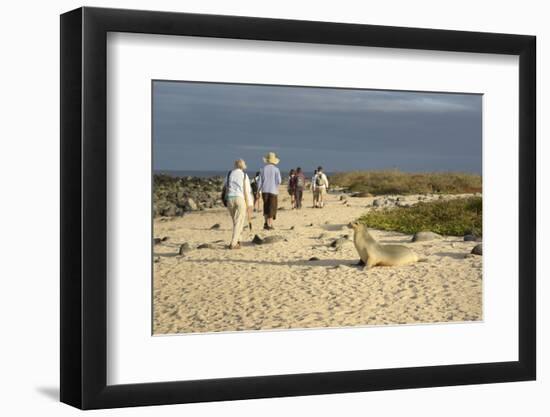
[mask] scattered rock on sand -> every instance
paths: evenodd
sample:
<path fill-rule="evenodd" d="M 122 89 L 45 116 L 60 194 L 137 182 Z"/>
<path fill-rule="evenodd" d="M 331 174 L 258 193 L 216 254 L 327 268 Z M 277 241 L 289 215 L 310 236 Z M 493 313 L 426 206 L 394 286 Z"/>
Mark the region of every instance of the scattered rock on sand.
<path fill-rule="evenodd" d="M 281 236 L 268 236 L 262 239 L 259 235 L 255 235 L 252 241 L 252 243 L 260 245 L 261 244 L 271 244 L 285 240 L 285 238 Z"/>
<path fill-rule="evenodd" d="M 162 214 L 167 217 L 173 217 L 177 215 L 177 209 L 175 205 L 170 205 L 166 207 Z"/>
<path fill-rule="evenodd" d="M 192 250 L 190 245 L 188 244 L 190 243 L 184 243 L 180 245 L 179 250 L 179 255 L 183 255 L 187 252 L 191 251 Z"/>
<path fill-rule="evenodd" d="M 263 239 L 263 243 L 265 244 L 269 244 L 278 242 L 286 240 L 281 236 L 268 236 Z"/>
<path fill-rule="evenodd" d="M 263 244 L 263 239 L 261 238 L 256 234 L 253 239 L 252 242 L 252 243 L 257 244 Z"/>
<path fill-rule="evenodd" d="M 309 258 L 309 261 L 317 261 L 321 260 L 317 257 L 313 257 Z"/>
<path fill-rule="evenodd" d="M 335 250 L 339 250 L 345 245 L 343 244 L 349 243 L 349 240 L 346 238 L 342 237 L 337 239 L 335 239 L 332 243 L 331 241 L 330 247 L 337 249 Z"/>
<path fill-rule="evenodd" d="M 372 194 L 368 192 L 358 192 L 351 194 L 351 197 L 358 198 L 365 198 L 372 197 Z"/>
<path fill-rule="evenodd" d="M 184 204 L 184 208 L 189 211 L 195 211 L 199 209 L 198 205 L 196 203 L 192 198 L 188 198 L 185 202 Z"/>
<path fill-rule="evenodd" d="M 291 230 L 295 230 L 295 226 L 292 226 L 288 229 Z"/>
<path fill-rule="evenodd" d="M 201 245 L 197 246 L 197 249 L 212 249 L 213 247 L 213 245 L 209 243 L 205 243 L 203 244 L 199 244 Z"/>
<path fill-rule="evenodd" d="M 478 255 L 482 255 L 482 244 L 478 244 L 472 249 L 471 254 Z"/>
<path fill-rule="evenodd" d="M 469 241 L 480 242 L 481 240 L 481 238 L 473 234 L 468 234 L 464 236 L 464 241 Z"/>
<path fill-rule="evenodd" d="M 220 229 L 221 225 L 218 223 L 215 224 L 209 229 L 214 230 Z"/>
<path fill-rule="evenodd" d="M 442 236 L 438 234 L 430 231 L 422 231 L 415 233 L 415 234 L 412 239 L 412 242 L 420 242 L 433 240 L 442 238 L 440 237 Z"/>

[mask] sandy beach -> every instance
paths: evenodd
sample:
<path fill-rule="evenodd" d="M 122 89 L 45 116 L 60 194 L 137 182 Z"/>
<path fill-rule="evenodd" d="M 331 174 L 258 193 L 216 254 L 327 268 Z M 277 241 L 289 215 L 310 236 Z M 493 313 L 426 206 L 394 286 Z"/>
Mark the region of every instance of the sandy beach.
<path fill-rule="evenodd" d="M 187 213 L 182 217 L 154 218 L 154 237 L 168 238 L 154 247 L 153 307 L 154 311 L 153 334 L 358 326 L 375 325 L 475 321 L 482 320 L 482 256 L 468 255 L 477 242 L 465 242 L 462 237 L 444 237 L 431 241 L 411 243 L 411 235 L 375 230 L 370 231 L 380 243 L 400 243 L 412 248 L 425 261 L 402 267 L 376 267 L 367 271 L 356 265 L 359 259 L 351 239 L 353 232 L 345 226 L 372 208 L 373 197 L 340 199 L 338 194 L 327 194 L 325 209 L 312 209 L 311 192 L 305 191 L 303 210 L 290 210 L 289 195 L 281 189 L 278 215 L 274 231 L 264 231 L 262 213 L 255 213 L 252 233 L 246 228 L 242 236 L 241 250 L 226 250 L 231 234 L 231 220 L 225 207 Z M 274 243 L 257 245 L 250 242 L 256 233 L 261 237 L 278 236 L 284 239 Z M 340 249 L 330 247 L 331 241 L 349 234 Z M 180 257 L 177 251 L 182 243 L 188 243 L 192 249 Z M 405 199 L 413 204 L 418 201 L 418 196 L 409 196 Z M 196 248 L 209 243 L 209 248 Z"/>

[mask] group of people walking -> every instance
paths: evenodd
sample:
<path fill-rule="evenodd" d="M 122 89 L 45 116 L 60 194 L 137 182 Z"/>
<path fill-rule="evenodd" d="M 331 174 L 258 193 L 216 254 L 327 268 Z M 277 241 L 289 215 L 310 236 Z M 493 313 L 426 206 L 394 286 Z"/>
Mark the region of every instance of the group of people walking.
<path fill-rule="evenodd" d="M 306 179 L 301 167 L 295 169 L 291 169 L 289 175 L 287 191 L 291 198 L 291 209 L 301 209 L 304 189 L 306 188 Z M 320 208 L 324 207 L 324 197 L 328 188 L 328 180 L 320 165 L 315 171 L 311 181 L 311 188 L 313 196 L 313 208 Z"/>
<path fill-rule="evenodd" d="M 279 187 L 282 181 L 281 173 L 277 166 L 280 161 L 275 152 L 270 152 L 263 157 L 265 166 L 250 180 L 246 173 L 246 162 L 241 159 L 235 161 L 233 170 L 228 173 L 224 185 L 222 196 L 233 222 L 233 230 L 229 249 L 240 249 L 240 237 L 247 218 L 251 229 L 252 211 L 259 211 L 260 195 L 263 203 L 264 230 L 274 230 L 273 223 L 277 216 Z M 291 200 L 292 208 L 301 209 L 304 190 L 306 186 L 306 180 L 303 170 L 299 167 L 290 171 L 288 190 Z M 313 193 L 313 208 L 320 208 L 324 207 L 324 197 L 328 189 L 328 180 L 321 167 L 318 167 L 311 181 L 311 186 Z"/>

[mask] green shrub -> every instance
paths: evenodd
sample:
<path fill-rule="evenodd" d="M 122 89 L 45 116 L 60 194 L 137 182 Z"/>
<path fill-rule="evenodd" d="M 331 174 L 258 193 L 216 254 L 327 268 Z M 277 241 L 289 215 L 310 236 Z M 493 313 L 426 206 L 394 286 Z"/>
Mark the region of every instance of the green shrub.
<path fill-rule="evenodd" d="M 338 173 L 331 176 L 331 184 L 346 188 L 350 191 L 355 192 L 369 192 L 375 195 L 388 194 L 444 193 L 453 193 L 451 194 L 481 192 L 482 188 L 482 179 L 480 175 L 450 172 L 444 173 L 407 173 L 396 170 L 385 170 L 383 171 L 355 171 L 343 173 Z"/>
<path fill-rule="evenodd" d="M 444 235 L 459 236 L 471 233 L 482 237 L 482 197 L 473 197 L 471 198 L 457 199 L 445 201 L 422 202 L 410 207 L 399 207 L 370 212 L 362 216 L 359 220 L 371 228 L 383 230 L 396 231 L 409 234 L 413 234 L 420 231 L 427 230 Z"/>

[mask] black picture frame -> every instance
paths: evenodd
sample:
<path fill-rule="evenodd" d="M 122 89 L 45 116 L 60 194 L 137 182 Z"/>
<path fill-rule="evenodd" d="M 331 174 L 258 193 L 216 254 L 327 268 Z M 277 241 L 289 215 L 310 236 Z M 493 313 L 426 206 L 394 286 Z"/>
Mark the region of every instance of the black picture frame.
<path fill-rule="evenodd" d="M 243 17 L 95 8 L 83 7 L 61 15 L 61 304 L 60 312 L 61 328 L 61 401 L 82 409 L 89 409 L 352 392 L 534 380 L 536 376 L 536 79 L 536 40 L 533 36 L 303 21 Z M 519 59 L 519 327 L 519 361 L 368 370 L 248 377 L 119 385 L 106 384 L 107 366 L 107 180 L 106 42 L 108 32 L 122 32 L 328 44 L 517 55 Z"/>

